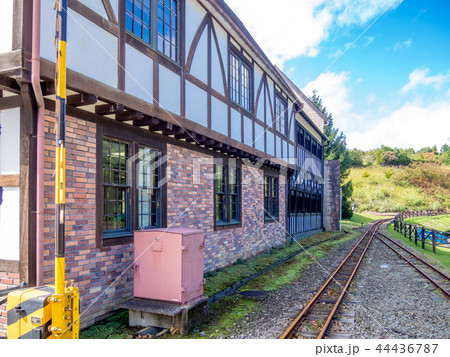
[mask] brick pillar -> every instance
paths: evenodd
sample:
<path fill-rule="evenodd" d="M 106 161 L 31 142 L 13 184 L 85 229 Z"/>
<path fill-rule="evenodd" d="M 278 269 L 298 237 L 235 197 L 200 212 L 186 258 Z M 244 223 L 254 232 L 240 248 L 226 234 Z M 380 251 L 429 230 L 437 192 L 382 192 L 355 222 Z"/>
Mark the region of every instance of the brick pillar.
<path fill-rule="evenodd" d="M 326 231 L 338 231 L 340 227 L 339 223 L 340 217 L 340 160 L 335 160 L 327 161 L 326 159 L 324 169 L 324 178 L 325 182 L 324 193 L 324 215 L 323 219 L 324 223 L 324 227 Z"/>

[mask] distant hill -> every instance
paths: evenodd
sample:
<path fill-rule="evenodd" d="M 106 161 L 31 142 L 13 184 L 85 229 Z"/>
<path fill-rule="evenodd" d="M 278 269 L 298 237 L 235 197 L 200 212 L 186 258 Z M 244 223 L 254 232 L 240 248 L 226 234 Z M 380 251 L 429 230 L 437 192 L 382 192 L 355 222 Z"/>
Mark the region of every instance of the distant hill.
<path fill-rule="evenodd" d="M 450 166 L 443 162 L 424 162 L 416 161 L 407 166 L 383 166 L 375 163 L 365 167 L 353 167 L 348 180 L 352 180 L 354 189 L 352 197 L 352 204 L 357 207 L 356 212 L 372 211 L 377 212 L 396 212 L 406 208 L 410 210 L 437 209 L 450 209 Z"/>

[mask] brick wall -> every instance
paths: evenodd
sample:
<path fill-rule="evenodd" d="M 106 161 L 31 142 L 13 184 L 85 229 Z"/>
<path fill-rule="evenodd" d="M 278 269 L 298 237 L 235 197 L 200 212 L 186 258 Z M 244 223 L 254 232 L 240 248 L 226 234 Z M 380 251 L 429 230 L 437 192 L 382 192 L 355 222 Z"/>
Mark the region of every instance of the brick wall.
<path fill-rule="evenodd" d="M 340 160 L 331 160 L 329 161 L 325 161 L 324 174 L 325 183 L 324 200 L 324 227 L 326 231 L 338 231 L 340 227 L 339 221 L 340 221 Z"/>
<path fill-rule="evenodd" d="M 85 327 L 93 323 L 131 297 L 133 293 L 133 276 L 132 269 L 125 270 L 133 261 L 133 244 L 96 249 L 96 124 L 67 116 L 66 139 L 67 156 L 66 161 L 66 280 L 73 279 L 81 294 L 81 328 Z M 243 164 L 242 169 L 242 227 L 220 231 L 214 231 L 213 159 L 208 155 L 176 146 L 168 145 L 169 160 L 167 164 L 168 182 L 168 225 L 174 227 L 200 228 L 206 232 L 205 263 L 205 272 L 231 264 L 239 258 L 244 259 L 265 250 L 269 247 L 285 243 L 285 176 L 280 176 L 279 222 L 264 223 L 263 170 L 256 170 L 261 176 L 256 178 Z M 52 284 L 54 277 L 54 208 L 54 193 L 55 147 L 54 134 L 55 120 L 54 113 L 46 111 L 45 142 L 45 181 L 44 278 L 45 284 Z M 18 274 L 0 273 L 0 286 L 19 283 Z M 0 336 L 5 334 L 6 326 L 6 306 L 0 306 Z"/>
<path fill-rule="evenodd" d="M 132 245 L 122 245 L 100 249 L 96 249 L 96 207 L 95 203 L 96 191 L 96 124 L 74 118 L 68 117 L 66 131 L 66 146 L 67 150 L 66 169 L 66 280 L 73 279 L 80 290 L 81 298 L 81 312 L 86 311 L 81 320 L 81 328 L 89 325 L 106 313 L 115 309 L 120 304 L 132 296 L 132 273 L 130 269 L 124 273 L 125 267 L 132 263 L 133 257 Z M 54 191 L 54 179 L 52 178 L 55 168 L 54 158 L 55 154 L 54 128 L 55 124 L 54 114 L 46 111 L 45 152 L 45 214 L 44 245 L 45 263 L 44 279 L 46 284 L 53 283 L 54 271 Z"/>
<path fill-rule="evenodd" d="M 19 280 L 19 274 L 17 273 L 4 272 L 0 271 L 0 290 L 9 288 L 15 286 L 19 285 L 20 281 Z M 6 306 L 6 302 L 0 305 L 0 337 L 6 337 L 6 327 L 7 321 Z"/>
<path fill-rule="evenodd" d="M 204 257 L 205 271 L 209 271 L 226 266 L 234 262 L 239 258 L 244 259 L 266 250 L 267 248 L 285 243 L 286 239 L 285 224 L 285 176 L 280 176 L 279 208 L 280 222 L 264 223 L 264 199 L 263 195 L 264 183 L 262 179 L 264 175 L 263 170 L 251 170 L 244 165 L 242 167 L 242 227 L 218 231 L 214 231 L 214 215 L 213 158 L 204 154 L 176 146 L 168 145 L 167 153 L 169 157 L 167 170 L 168 178 L 168 224 L 174 227 L 183 226 L 205 230 L 205 244 Z"/>

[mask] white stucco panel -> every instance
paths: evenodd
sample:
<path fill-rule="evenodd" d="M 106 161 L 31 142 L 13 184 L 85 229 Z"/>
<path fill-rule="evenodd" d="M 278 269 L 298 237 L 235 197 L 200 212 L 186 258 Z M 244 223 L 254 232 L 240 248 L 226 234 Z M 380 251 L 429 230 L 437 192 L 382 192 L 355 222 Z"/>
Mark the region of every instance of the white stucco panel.
<path fill-rule="evenodd" d="M 242 128 L 241 115 L 237 110 L 231 109 L 231 137 L 239 142 L 243 141 L 242 140 L 241 135 Z"/>
<path fill-rule="evenodd" d="M 263 73 L 259 66 L 255 65 L 254 64 L 254 69 L 253 73 L 254 77 L 254 89 L 253 87 L 254 94 L 254 98 L 256 98 L 260 84 L 262 79 Z M 262 87 L 261 96 L 262 97 L 264 93 L 264 87 Z"/>
<path fill-rule="evenodd" d="M 41 0 L 41 23 L 40 46 L 40 53 L 41 57 L 51 61 L 55 62 L 56 58 L 56 51 L 54 46 L 55 32 L 55 20 L 56 12 L 53 8 L 55 1 L 53 0 Z M 70 9 L 68 13 L 71 13 Z"/>
<path fill-rule="evenodd" d="M 207 48 L 207 30 L 206 27 L 199 41 L 193 57 L 193 59 L 190 71 L 191 74 L 202 81 L 202 82 L 207 83 L 208 58 L 207 53 L 208 53 Z"/>
<path fill-rule="evenodd" d="M 12 51 L 12 38 L 13 16 L 13 0 L 0 0 L 0 32 L 1 36 L 0 45 L 0 53 L 4 53 Z"/>
<path fill-rule="evenodd" d="M 118 1 L 120 0 L 110 0 L 111 5 L 117 20 L 118 20 Z"/>
<path fill-rule="evenodd" d="M 271 99 L 271 95 L 266 93 L 266 124 L 272 127 L 274 119 L 273 114 L 273 102 Z M 270 85 L 269 86 L 270 88 Z"/>
<path fill-rule="evenodd" d="M 108 19 L 106 11 L 101 0 L 78 0 L 82 3 L 105 18 Z"/>
<path fill-rule="evenodd" d="M 228 108 L 226 104 L 212 96 L 211 101 L 212 114 L 211 117 L 211 128 L 215 131 L 220 133 L 228 137 Z"/>
<path fill-rule="evenodd" d="M 255 124 L 255 148 L 263 152 L 264 152 L 265 148 L 264 147 L 264 143 L 265 137 L 264 132 L 264 128 L 260 125 L 256 123 Z"/>
<path fill-rule="evenodd" d="M 88 77 L 92 78 L 112 87 L 117 88 L 117 38 L 108 32 L 73 11 L 69 11 L 68 22 L 67 67 Z"/>
<path fill-rule="evenodd" d="M 13 109 L 0 111 L 0 123 L 1 127 L 0 144 L 0 175 L 20 174 L 20 108 L 15 108 Z"/>
<path fill-rule="evenodd" d="M 206 13 L 206 11 L 200 6 L 196 0 L 187 0 L 185 4 L 186 8 L 186 19 L 189 19 L 186 22 L 186 32 L 185 36 L 186 44 L 186 50 L 189 51 L 194 37 L 196 32 Z"/>
<path fill-rule="evenodd" d="M 225 95 L 225 93 L 224 82 L 220 63 L 219 58 L 217 51 L 216 46 L 214 41 L 212 41 L 211 56 L 211 72 L 212 88 L 216 90 L 218 92 L 223 95 Z M 227 72 L 226 67 L 224 67 L 225 77 Z"/>
<path fill-rule="evenodd" d="M 18 187 L 5 187 L 3 194 L 3 202 L 0 206 L 0 259 L 18 261 L 20 258 L 20 219 L 19 221 L 20 213 L 20 192 Z"/>
<path fill-rule="evenodd" d="M 207 127 L 207 93 L 203 90 L 186 80 L 186 117 L 190 120 Z"/>
<path fill-rule="evenodd" d="M 275 142 L 274 135 L 272 132 L 268 131 L 266 132 L 267 140 L 267 154 L 274 156 L 275 152 L 274 148 L 275 146 Z"/>
<path fill-rule="evenodd" d="M 278 136 L 276 136 L 276 154 L 278 158 L 282 158 L 281 151 L 282 141 L 280 137 Z"/>
<path fill-rule="evenodd" d="M 174 73 L 168 69 L 161 65 L 159 67 L 159 82 L 160 86 L 159 99 L 159 105 L 165 109 L 180 116 L 180 76 Z"/>
<path fill-rule="evenodd" d="M 262 121 L 265 122 L 265 112 L 264 108 L 265 104 L 265 87 L 264 83 L 258 100 L 258 101 L 256 117 Z"/>
<path fill-rule="evenodd" d="M 153 60 L 132 47 L 126 44 L 125 55 L 125 66 L 126 70 L 125 81 L 125 88 L 126 92 L 150 103 L 153 103 Z"/>
<path fill-rule="evenodd" d="M 244 116 L 244 143 L 252 147 L 253 145 L 253 123 L 251 119 Z"/>
<path fill-rule="evenodd" d="M 222 60 L 227 74 L 228 62 L 228 46 L 227 33 L 213 18 L 213 23 L 217 38 L 217 40 L 221 54 Z"/>

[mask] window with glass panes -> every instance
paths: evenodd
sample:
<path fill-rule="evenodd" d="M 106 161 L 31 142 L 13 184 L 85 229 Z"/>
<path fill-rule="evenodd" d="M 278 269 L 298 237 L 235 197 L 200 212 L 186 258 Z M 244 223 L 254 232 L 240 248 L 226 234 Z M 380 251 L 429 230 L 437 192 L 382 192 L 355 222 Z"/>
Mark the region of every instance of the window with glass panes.
<path fill-rule="evenodd" d="M 178 60 L 178 27 L 179 0 L 125 0 L 126 4 L 125 9 L 125 28 L 157 50 L 174 61 Z"/>
<path fill-rule="evenodd" d="M 264 195 L 265 220 L 272 220 L 278 218 L 278 178 L 271 176 L 265 176 Z"/>
<path fill-rule="evenodd" d="M 240 184 L 241 176 L 239 168 L 231 167 L 224 165 L 219 165 L 214 165 L 215 174 L 215 178 L 214 182 L 215 186 L 215 198 L 216 224 L 234 224 L 240 222 Z"/>
<path fill-rule="evenodd" d="M 230 58 L 230 96 L 233 101 L 247 110 L 251 112 L 251 69 L 237 56 L 231 53 Z"/>
<path fill-rule="evenodd" d="M 137 187 L 136 188 L 137 192 L 138 216 L 138 228 L 141 229 L 160 228 L 161 224 L 161 192 L 160 185 L 161 175 L 159 161 L 161 154 L 159 150 L 153 149 L 148 147 L 138 146 L 138 160 L 136 166 Z"/>
<path fill-rule="evenodd" d="M 129 200 L 130 190 L 129 181 L 127 175 L 127 161 L 129 153 L 129 143 L 104 138 L 103 143 L 103 204 L 102 223 L 104 234 L 127 231 L 131 231 L 131 227 L 129 215 Z"/>
<path fill-rule="evenodd" d="M 285 101 L 281 99 L 277 94 L 275 97 L 275 114 L 276 120 L 275 124 L 276 130 L 280 133 L 284 135 L 287 135 L 287 105 Z"/>

